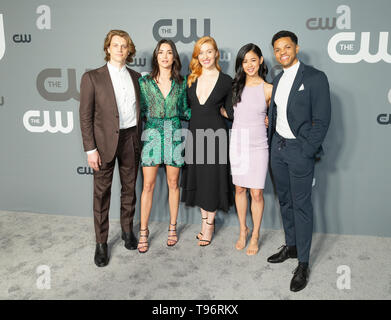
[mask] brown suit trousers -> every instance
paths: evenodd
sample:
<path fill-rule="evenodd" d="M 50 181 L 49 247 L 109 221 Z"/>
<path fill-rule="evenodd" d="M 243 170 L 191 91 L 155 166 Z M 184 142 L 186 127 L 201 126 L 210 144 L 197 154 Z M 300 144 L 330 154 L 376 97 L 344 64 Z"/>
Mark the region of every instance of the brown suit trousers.
<path fill-rule="evenodd" d="M 99 171 L 94 171 L 94 198 L 93 202 L 94 222 L 96 238 L 96 243 L 106 243 L 108 238 L 109 226 L 109 214 L 112 180 L 116 160 L 118 161 L 119 173 L 121 185 L 121 201 L 120 220 L 122 232 L 130 232 L 133 227 L 133 219 L 135 211 L 136 197 L 135 187 L 137 178 L 139 158 L 140 152 L 138 148 L 137 135 L 137 128 L 133 127 L 128 129 L 120 130 L 118 145 L 115 156 L 111 162 L 103 163 Z"/>

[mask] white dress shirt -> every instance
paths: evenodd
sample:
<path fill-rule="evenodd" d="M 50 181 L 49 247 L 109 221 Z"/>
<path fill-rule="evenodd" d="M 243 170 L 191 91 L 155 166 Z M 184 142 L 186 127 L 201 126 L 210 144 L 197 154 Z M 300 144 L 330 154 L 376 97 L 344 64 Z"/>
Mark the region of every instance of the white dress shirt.
<path fill-rule="evenodd" d="M 126 66 L 124 66 L 120 69 L 119 69 L 108 62 L 107 64 L 110 75 L 114 89 L 119 115 L 120 129 L 124 129 L 135 126 L 137 125 L 136 108 L 136 99 L 135 92 L 132 79 L 128 70 Z"/>
<path fill-rule="evenodd" d="M 120 129 L 124 129 L 132 127 L 137 125 L 136 99 L 135 92 L 132 79 L 128 71 L 126 66 L 124 66 L 120 69 L 119 69 L 108 62 L 107 65 L 114 90 L 116 102 L 118 110 L 119 116 L 119 125 Z M 98 149 L 87 151 L 87 155 L 88 154 L 92 153 Z"/>
<path fill-rule="evenodd" d="M 290 92 L 300 64 L 299 60 L 297 63 L 290 67 L 285 69 L 283 74 L 281 77 L 277 87 L 275 96 L 274 100 L 277 107 L 277 111 L 276 130 L 279 135 L 287 139 L 294 139 L 296 138 L 292 132 L 287 118 L 287 105 Z"/>

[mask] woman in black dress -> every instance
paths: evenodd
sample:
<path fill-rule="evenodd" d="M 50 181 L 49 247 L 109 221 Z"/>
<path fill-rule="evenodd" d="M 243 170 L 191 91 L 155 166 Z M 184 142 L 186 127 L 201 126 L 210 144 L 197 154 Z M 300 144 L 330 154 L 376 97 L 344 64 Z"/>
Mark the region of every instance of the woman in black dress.
<path fill-rule="evenodd" d="M 186 140 L 185 155 L 186 166 L 183 171 L 181 185 L 183 187 L 181 201 L 190 206 L 200 206 L 202 218 L 201 232 L 197 236 L 200 246 L 210 245 L 214 229 L 214 218 L 217 210 L 228 211 L 233 202 L 233 190 L 228 159 L 228 130 L 224 119 L 220 113 L 220 107 L 225 107 L 228 113 L 232 112 L 232 79 L 229 75 L 222 73 L 218 61 L 220 55 L 215 40 L 210 37 L 203 37 L 196 42 L 189 67 L 192 73 L 188 76 L 187 94 L 192 114 L 189 124 L 189 133 Z"/>

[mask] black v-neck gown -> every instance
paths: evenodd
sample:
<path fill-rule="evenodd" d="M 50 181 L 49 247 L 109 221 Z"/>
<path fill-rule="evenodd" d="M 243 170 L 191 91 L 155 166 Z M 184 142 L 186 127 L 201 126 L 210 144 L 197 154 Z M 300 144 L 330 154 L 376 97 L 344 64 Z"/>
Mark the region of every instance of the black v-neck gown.
<path fill-rule="evenodd" d="M 220 113 L 220 107 L 225 107 L 229 113 L 232 109 L 232 78 L 228 75 L 220 72 L 219 76 L 214 88 L 205 103 L 201 105 L 196 94 L 197 79 L 187 91 L 188 99 L 191 110 L 191 116 L 189 124 L 189 128 L 192 138 L 187 137 L 185 147 L 185 161 L 186 165 L 183 169 L 181 182 L 182 192 L 181 201 L 188 206 L 198 206 L 204 210 L 212 212 L 218 210 L 228 211 L 233 202 L 233 189 L 232 178 L 230 174 L 229 157 L 228 149 L 229 141 L 228 129 L 224 119 Z M 203 133 L 208 130 L 216 137 L 207 139 Z M 198 130 L 198 136 L 201 132 L 201 138 L 196 136 Z"/>

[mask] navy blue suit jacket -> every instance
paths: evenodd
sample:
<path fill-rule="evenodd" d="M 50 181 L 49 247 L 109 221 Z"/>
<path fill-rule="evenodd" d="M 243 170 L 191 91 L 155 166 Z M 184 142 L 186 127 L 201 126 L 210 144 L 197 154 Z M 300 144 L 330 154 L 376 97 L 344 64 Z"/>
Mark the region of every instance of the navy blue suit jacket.
<path fill-rule="evenodd" d="M 323 153 L 322 144 L 329 126 L 331 114 L 331 108 L 329 84 L 327 77 L 323 72 L 301 62 L 298 70 L 289 95 L 287 107 L 287 117 L 290 128 L 297 139 L 301 142 L 303 155 L 310 158 L 314 157 Z M 273 88 L 270 106 L 268 111 L 269 123 L 268 132 L 269 146 L 271 146 L 271 141 L 276 127 L 277 107 L 274 100 L 275 95 L 278 84 L 283 72 L 277 75 L 273 81 Z M 303 87 L 305 90 L 298 90 Z"/>

